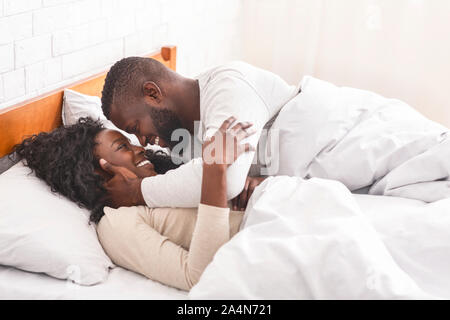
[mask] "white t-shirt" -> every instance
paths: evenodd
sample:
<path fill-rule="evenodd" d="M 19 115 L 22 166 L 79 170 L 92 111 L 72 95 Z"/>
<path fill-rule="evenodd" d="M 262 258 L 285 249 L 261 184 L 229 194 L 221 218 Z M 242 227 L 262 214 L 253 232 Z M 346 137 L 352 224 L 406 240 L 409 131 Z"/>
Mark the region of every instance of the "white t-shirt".
<path fill-rule="evenodd" d="M 289 85 L 278 76 L 268 71 L 253 66 L 243 62 L 235 61 L 211 69 L 197 76 L 200 89 L 200 124 L 197 137 L 201 142 L 207 137 L 212 136 L 226 119 L 233 115 L 240 122 L 247 121 L 253 123 L 253 129 L 257 132 L 246 141 L 256 148 L 263 127 L 297 92 L 296 86 Z M 148 207 L 196 207 L 200 204 L 202 175 L 202 158 L 196 158 L 165 174 L 143 179 L 141 186 L 142 194 Z M 239 157 L 227 170 L 227 198 L 231 199 L 237 196 L 243 189 L 255 152 L 247 152 Z"/>

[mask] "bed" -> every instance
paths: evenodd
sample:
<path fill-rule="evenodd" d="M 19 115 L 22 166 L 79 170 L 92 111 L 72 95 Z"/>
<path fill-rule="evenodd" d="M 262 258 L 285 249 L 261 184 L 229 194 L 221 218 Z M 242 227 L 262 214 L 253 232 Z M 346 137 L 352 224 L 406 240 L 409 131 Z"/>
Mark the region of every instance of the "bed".
<path fill-rule="evenodd" d="M 4 265 L 0 265 L 0 299 L 186 299 L 187 293 L 183 291 L 168 287 L 135 273 L 116 266 L 110 270 L 106 281 L 95 285 L 87 286 L 78 285 L 70 281 L 58 279 L 42 273 L 30 272 Z M 87 95 L 100 97 L 107 71 L 101 73 L 59 89 L 0 111 L 0 158 L 3 158 L 4 165 L 12 165 L 5 160 L 5 156 L 10 153 L 14 145 L 22 141 L 24 137 L 42 132 L 47 132 L 62 125 L 62 112 L 64 89 L 70 89 Z M 173 70 L 176 70 L 176 46 L 166 46 L 157 51 L 145 56 L 158 60 Z"/>
<path fill-rule="evenodd" d="M 316 81 L 309 78 L 310 86 L 302 86 L 302 93 L 285 105 L 271 128 L 285 129 L 291 124 L 290 136 L 281 136 L 280 155 L 286 151 L 288 163 L 280 162 L 281 174 L 267 179 L 256 188 L 249 202 L 240 231 L 218 251 L 198 282 L 189 293 L 170 288 L 119 267 L 111 269 L 105 281 L 89 286 L 80 286 L 42 274 L 22 271 L 5 264 L 0 267 L 0 299 L 416 299 L 450 299 L 450 203 L 448 178 L 449 174 L 450 141 L 447 137 L 448 129 L 430 122 L 399 101 L 376 96 L 372 93 L 318 83 L 317 87 L 326 91 L 310 91 Z M 61 125 L 61 108 L 63 93 L 62 89 L 0 112 L 0 157 L 8 153 L 14 144 L 20 142 L 25 135 L 51 130 Z M 375 166 L 391 146 L 392 154 L 415 155 L 409 144 L 401 144 L 395 135 L 400 132 L 414 141 L 419 124 L 428 133 L 432 127 L 439 139 L 419 140 L 433 146 L 430 152 L 417 152 L 417 160 L 421 167 L 412 167 L 416 162 L 406 161 L 404 166 L 399 168 L 395 187 L 380 192 L 391 196 L 367 194 L 371 190 L 359 190 L 377 171 Z M 105 77 L 104 73 L 68 87 L 88 95 L 99 96 Z M 176 47 L 166 47 L 151 56 L 175 70 Z M 321 169 L 323 177 L 300 178 L 298 172 L 304 169 Z M 311 166 L 311 159 L 321 161 L 322 166 Z M 390 126 L 380 135 L 380 124 Z M 418 176 L 419 183 L 410 183 L 410 179 Z M 344 178 L 332 175 L 346 172 Z M 381 176 L 388 178 L 392 170 Z M 329 124 L 337 127 L 324 130 Z M 394 108 L 384 108 L 391 103 Z M 293 140 L 292 133 L 299 134 Z M 422 154 L 428 157 L 424 163 Z M 340 160 L 339 171 L 335 169 Z"/>

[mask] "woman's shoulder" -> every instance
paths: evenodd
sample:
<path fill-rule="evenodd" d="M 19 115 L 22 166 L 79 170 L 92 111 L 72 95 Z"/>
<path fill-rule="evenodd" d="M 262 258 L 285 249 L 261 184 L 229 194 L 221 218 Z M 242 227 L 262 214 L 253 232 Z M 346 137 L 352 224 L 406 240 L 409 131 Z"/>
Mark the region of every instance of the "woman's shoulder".
<path fill-rule="evenodd" d="M 131 231 L 135 227 L 137 223 L 143 222 L 147 222 L 149 214 L 151 209 L 145 206 L 121 207 L 117 209 L 105 206 L 103 210 L 104 214 L 97 225 L 97 232 L 105 232 L 109 230 L 120 230 L 123 232 Z"/>

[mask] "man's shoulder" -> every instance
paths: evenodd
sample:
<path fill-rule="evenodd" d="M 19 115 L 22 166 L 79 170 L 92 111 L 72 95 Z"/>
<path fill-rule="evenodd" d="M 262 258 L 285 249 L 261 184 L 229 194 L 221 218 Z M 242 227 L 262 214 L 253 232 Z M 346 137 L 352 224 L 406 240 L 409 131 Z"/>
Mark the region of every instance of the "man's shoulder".
<path fill-rule="evenodd" d="M 234 61 L 230 61 L 222 65 L 222 68 L 227 69 L 239 70 L 251 68 L 256 68 L 256 67 L 244 61 L 240 60 L 232 60 Z"/>
<path fill-rule="evenodd" d="M 201 74 L 198 78 L 200 81 L 200 86 L 202 91 L 211 92 L 215 92 L 218 90 L 223 93 L 229 91 L 234 91 L 237 89 L 247 88 L 249 86 L 250 80 L 249 74 L 254 67 L 243 61 L 231 61 L 213 68 Z"/>
<path fill-rule="evenodd" d="M 238 60 L 234 60 L 236 61 L 231 61 L 214 67 L 207 70 L 200 74 L 197 78 L 206 78 L 210 81 L 216 81 L 221 79 L 232 78 L 245 78 L 246 76 L 251 70 L 256 68 L 248 63 Z"/>
<path fill-rule="evenodd" d="M 215 72 L 219 70 L 221 71 L 232 70 L 238 70 L 238 71 L 243 68 L 253 67 L 255 67 L 250 64 L 244 61 L 240 60 L 232 60 L 225 63 L 217 65 L 206 70 L 206 72 Z"/>

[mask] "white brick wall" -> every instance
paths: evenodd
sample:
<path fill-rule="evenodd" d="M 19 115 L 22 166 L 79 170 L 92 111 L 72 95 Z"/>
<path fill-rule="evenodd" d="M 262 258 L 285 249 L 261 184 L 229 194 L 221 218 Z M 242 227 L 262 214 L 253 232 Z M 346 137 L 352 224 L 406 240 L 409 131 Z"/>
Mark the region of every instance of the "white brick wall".
<path fill-rule="evenodd" d="M 16 70 L 4 74 L 3 77 L 4 96 L 5 100 L 10 100 L 24 95 L 26 90 L 25 87 L 25 71 L 22 67 L 21 69 Z"/>
<path fill-rule="evenodd" d="M 91 46 L 98 44 L 107 40 L 107 19 L 102 19 L 97 21 L 96 21 L 72 28 L 68 28 L 58 31 L 53 34 L 53 55 L 58 56 L 79 50 Z"/>
<path fill-rule="evenodd" d="M 62 80 L 62 69 L 61 58 L 59 57 L 54 59 L 51 59 L 28 66 L 25 68 L 26 86 L 26 91 L 30 93 L 38 93 L 40 89 L 42 89 L 50 85 L 57 83 Z"/>
<path fill-rule="evenodd" d="M 0 45 L 9 43 L 31 37 L 32 35 L 32 13 L 25 13 L 8 17 L 0 18 Z"/>
<path fill-rule="evenodd" d="M 241 31 L 243 0 L 0 0 L 0 109 L 71 83 L 106 69 L 116 61 L 126 56 L 137 55 L 151 52 L 163 45 L 176 45 L 178 49 L 177 69 L 182 74 L 192 76 L 209 67 L 235 59 L 243 59 L 242 29 Z"/>
<path fill-rule="evenodd" d="M 4 73 L 14 69 L 14 48 L 13 44 L 7 44 L 9 45 L 4 45 L 0 46 L 0 72 Z"/>
<path fill-rule="evenodd" d="M 24 12 L 27 12 L 31 10 L 38 9 L 41 5 L 41 0 L 4 0 L 4 14 L 8 16 L 8 15 L 12 15 Z"/>
<path fill-rule="evenodd" d="M 51 52 L 52 44 L 51 39 L 51 35 L 43 35 L 15 42 L 15 67 L 19 68 L 51 57 L 52 53 Z"/>
<path fill-rule="evenodd" d="M 62 57 L 62 62 L 63 78 L 70 78 L 79 74 L 88 73 L 92 70 L 95 70 L 100 67 L 103 68 L 110 64 L 112 64 L 123 57 L 123 42 L 121 38 L 112 42 L 108 42 L 71 53 Z"/>
<path fill-rule="evenodd" d="M 3 80 L 1 76 L 0 78 L 0 102 L 1 104 L 4 100 L 4 95 L 3 84 Z M 1 5 L 1 1 L 0 3 Z"/>

